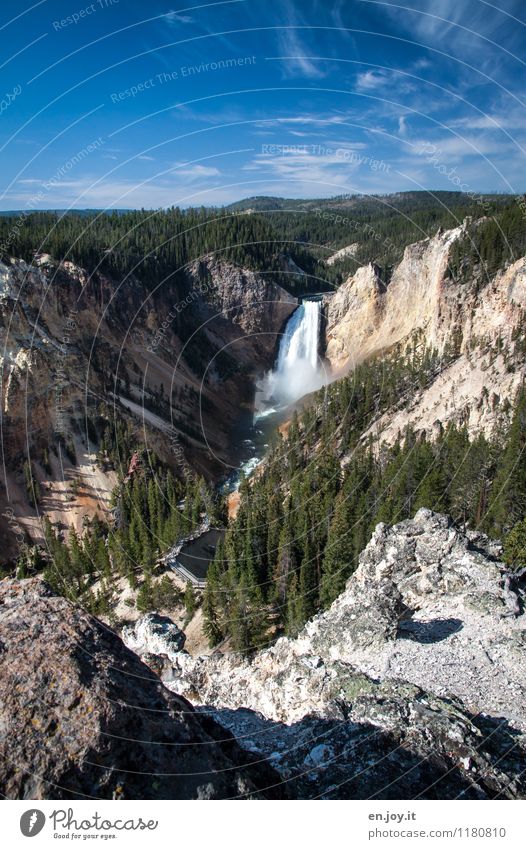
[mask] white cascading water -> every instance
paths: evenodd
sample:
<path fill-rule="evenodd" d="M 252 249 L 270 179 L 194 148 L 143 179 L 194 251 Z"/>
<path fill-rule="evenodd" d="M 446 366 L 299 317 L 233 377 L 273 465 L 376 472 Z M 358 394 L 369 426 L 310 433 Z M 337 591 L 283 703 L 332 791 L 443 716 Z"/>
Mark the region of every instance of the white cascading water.
<path fill-rule="evenodd" d="M 311 392 L 323 385 L 323 374 L 318 355 L 321 313 L 321 301 L 305 300 L 295 311 L 288 321 L 280 344 L 277 362 L 273 370 L 267 374 L 260 387 L 256 401 L 257 417 L 265 416 Z"/>

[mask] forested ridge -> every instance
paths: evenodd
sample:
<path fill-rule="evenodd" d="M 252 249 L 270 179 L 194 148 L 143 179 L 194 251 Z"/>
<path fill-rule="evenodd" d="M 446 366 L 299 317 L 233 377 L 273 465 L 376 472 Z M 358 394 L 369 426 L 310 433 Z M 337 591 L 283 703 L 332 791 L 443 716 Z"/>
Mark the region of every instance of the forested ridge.
<path fill-rule="evenodd" d="M 484 280 L 492 276 L 507 263 L 514 261 L 526 253 L 526 230 L 524 226 L 524 208 L 517 203 L 503 206 L 496 216 L 485 217 L 482 221 L 471 223 L 463 237 L 455 242 L 452 249 L 449 272 L 451 277 L 464 281 L 479 277 Z"/>
<path fill-rule="evenodd" d="M 491 215 L 499 238 L 508 245 L 507 254 L 512 255 L 523 243 L 516 231 L 520 211 L 516 198 L 490 195 L 477 202 L 459 193 L 415 193 L 391 196 L 342 197 L 324 201 L 289 201 L 267 198 L 251 207 L 250 200 L 226 209 L 205 208 L 100 212 L 79 211 L 66 213 L 36 212 L 0 216 L 0 258 L 19 257 L 31 263 L 37 253 L 49 253 L 55 260 L 72 260 L 92 273 L 97 269 L 118 281 L 131 274 L 150 290 L 166 281 L 180 283 L 182 297 L 187 283 L 184 268 L 196 259 L 212 253 L 240 266 L 274 275 L 274 279 L 294 294 L 328 290 L 337 286 L 360 265 L 373 261 L 387 271 L 401 259 L 405 245 L 435 234 L 438 228 L 457 227 L 467 215 L 475 219 Z M 332 252 L 350 244 L 358 244 L 356 255 L 328 268 L 324 261 Z M 305 274 L 291 274 L 286 263 L 289 257 Z M 461 256 L 475 249 L 471 241 Z"/>

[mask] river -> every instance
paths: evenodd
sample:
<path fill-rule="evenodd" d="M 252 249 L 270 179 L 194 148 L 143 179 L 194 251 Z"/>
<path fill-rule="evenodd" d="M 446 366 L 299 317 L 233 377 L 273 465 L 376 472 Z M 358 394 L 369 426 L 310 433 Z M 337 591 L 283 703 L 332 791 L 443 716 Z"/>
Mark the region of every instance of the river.
<path fill-rule="evenodd" d="M 272 434 L 280 424 L 290 416 L 298 400 L 324 385 L 326 381 L 326 373 L 319 355 L 319 345 L 321 321 L 321 300 L 305 299 L 289 318 L 281 339 L 274 367 L 262 378 L 256 388 L 254 411 L 241 414 L 232 436 L 232 443 L 238 447 L 239 465 L 228 474 L 220 485 L 221 492 L 226 495 L 237 491 L 243 476 L 248 477 L 264 459 Z M 217 529 L 210 529 L 195 539 L 183 544 L 177 559 L 182 576 L 192 573 L 195 583 L 200 585 L 205 581 L 209 564 L 213 558 L 217 542 L 223 532 Z"/>

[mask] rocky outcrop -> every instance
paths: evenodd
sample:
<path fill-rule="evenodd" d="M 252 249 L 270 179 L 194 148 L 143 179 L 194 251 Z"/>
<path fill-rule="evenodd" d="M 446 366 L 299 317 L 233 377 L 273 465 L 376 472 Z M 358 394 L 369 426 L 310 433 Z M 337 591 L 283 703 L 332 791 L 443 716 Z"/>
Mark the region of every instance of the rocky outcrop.
<path fill-rule="evenodd" d="M 517 332 L 523 323 L 526 306 L 526 258 L 520 259 L 490 279 L 480 276 L 467 282 L 456 281 L 448 272 L 451 247 L 466 231 L 462 226 L 409 246 L 405 249 L 403 259 L 394 270 L 388 285 L 382 285 L 379 269 L 372 265 L 360 268 L 344 282 L 334 295 L 325 297 L 327 356 L 335 375 L 351 369 L 366 358 L 389 351 L 395 346 L 406 342 L 443 353 L 448 351 L 447 364 L 425 388 L 416 387 L 413 397 L 401 399 L 400 409 L 387 411 L 364 436 L 365 440 L 372 434 L 388 444 L 393 443 L 409 424 L 418 432 L 433 433 L 438 426 L 454 421 L 466 424 L 472 433 L 483 431 L 489 434 L 498 422 L 503 402 L 513 400 L 519 387 L 526 376 L 526 358 L 522 345 L 517 344 Z"/>
<path fill-rule="evenodd" d="M 187 638 L 184 633 L 169 617 L 154 613 L 149 613 L 138 621 L 132 626 L 128 626 L 123 629 L 122 638 L 127 646 L 139 655 L 165 655 L 171 660 L 176 658 L 177 653 L 183 649 Z"/>
<path fill-rule="evenodd" d="M 425 329 L 427 343 L 439 348 L 451 337 L 456 321 L 457 285 L 446 281 L 450 247 L 464 231 L 460 227 L 406 247 L 401 262 L 395 267 L 388 287 L 382 287 L 379 281 L 378 270 L 372 265 L 360 268 L 344 282 L 334 295 L 326 299 L 327 309 L 327 357 L 335 370 L 355 364 L 370 355 L 387 349 L 404 339 L 416 330 Z"/>
<path fill-rule="evenodd" d="M 358 268 L 352 279 L 352 285 L 349 279 L 332 296 L 325 296 L 327 318 L 326 327 L 326 356 L 335 371 L 347 365 L 353 367 L 362 357 L 362 346 L 366 344 L 366 340 L 376 338 L 384 317 L 383 300 L 386 290 L 380 279 L 379 268 L 373 264 Z M 354 344 L 354 332 L 358 335 L 360 344 Z M 363 351 L 364 356 L 371 351 Z"/>
<path fill-rule="evenodd" d="M 345 259 L 354 257 L 360 247 L 360 243 L 354 243 L 338 250 L 325 259 L 326 265 L 331 266 Z"/>
<path fill-rule="evenodd" d="M 0 582 L 0 755 L 0 791 L 9 798 L 265 798 L 287 794 L 295 798 L 525 798 L 524 760 L 526 753 L 526 658 L 524 590 L 499 561 L 499 546 L 481 535 L 456 528 L 448 518 L 421 509 L 414 519 L 390 528 L 379 524 L 345 590 L 328 611 L 312 619 L 295 639 L 284 638 L 250 658 L 232 654 L 193 658 L 181 649 L 183 635 L 164 617 L 148 617 L 124 635 L 142 655 L 147 666 L 109 629 L 75 605 L 53 594 L 41 579 Z"/>
<path fill-rule="evenodd" d="M 245 269 L 240 268 L 225 260 L 214 256 L 207 256 L 187 266 L 187 271 L 192 287 L 197 287 L 203 294 L 210 315 L 217 317 L 217 312 L 226 320 L 240 327 L 256 347 L 269 356 L 268 367 L 272 364 L 272 357 L 277 348 L 280 333 L 287 320 L 298 305 L 298 301 L 267 276 Z"/>
<path fill-rule="evenodd" d="M 460 530 L 446 517 L 421 509 L 414 518 L 391 528 L 379 524 L 343 594 L 326 612 L 313 618 L 295 639 L 284 638 L 249 659 L 230 654 L 193 658 L 183 652 L 162 668 L 167 687 L 215 710 L 214 716 L 252 749 L 264 752 L 301 795 L 413 797 L 512 797 L 526 794 L 526 782 L 520 766 L 526 740 L 526 653 L 524 591 L 509 576 L 499 558 L 499 546 L 478 533 Z"/>
<path fill-rule="evenodd" d="M 441 351 L 457 337 L 462 351 L 468 348 L 473 339 L 481 339 L 509 329 L 510 323 L 516 325 L 526 304 L 526 260 L 522 258 L 491 280 L 484 278 L 465 283 L 453 279 L 448 272 L 451 247 L 466 231 L 462 226 L 408 246 L 400 263 L 394 268 L 388 286 L 381 286 L 377 269 L 372 265 L 360 268 L 342 284 L 335 294 L 325 298 L 327 318 L 327 357 L 335 369 L 341 369 L 389 348 L 418 331 L 421 339 L 426 345 Z"/>
<path fill-rule="evenodd" d="M 5 580 L 0 583 L 0 650 L 3 667 L 0 676 L 0 792 L 9 799 L 125 798 L 130 799 L 200 799 L 280 797 L 278 776 L 265 764 L 256 764 L 212 718 L 197 713 L 185 699 L 169 692 L 135 654 L 126 648 L 116 634 L 63 598 L 55 596 L 40 579 L 21 580 Z"/>

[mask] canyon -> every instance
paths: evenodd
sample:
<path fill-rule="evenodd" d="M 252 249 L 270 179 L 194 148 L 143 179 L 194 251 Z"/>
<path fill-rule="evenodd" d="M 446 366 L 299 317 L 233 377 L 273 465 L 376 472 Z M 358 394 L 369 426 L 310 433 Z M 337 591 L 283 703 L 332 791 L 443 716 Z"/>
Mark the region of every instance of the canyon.
<path fill-rule="evenodd" d="M 178 588 L 179 601 L 143 616 L 123 574 L 115 578 L 116 609 L 96 619 L 78 605 L 55 594 L 39 576 L 0 582 L 0 649 L 8 674 L 0 678 L 3 700 L 0 786 L 9 798 L 501 798 L 522 798 L 526 793 L 523 765 L 526 749 L 525 606 L 524 571 L 510 568 L 499 542 L 424 507 L 405 521 L 377 525 L 343 591 L 327 609 L 309 618 L 293 637 L 268 631 L 265 645 L 248 653 L 233 651 L 227 636 L 215 651 L 205 647 L 203 609 L 182 604 L 184 588 L 162 559 L 158 562 Z M 334 292 L 293 294 L 270 276 L 208 253 L 186 266 L 184 279 L 147 293 L 134 276 L 122 281 L 40 253 L 31 264 L 15 257 L 0 266 L 0 309 L 3 350 L 2 421 L 4 476 L 1 508 L 6 562 L 17 558 L 15 524 L 31 543 L 42 544 L 41 514 L 63 532 L 71 525 L 80 533 L 90 517 L 112 522 L 112 491 L 119 480 L 130 481 L 133 463 L 108 468 L 98 449 L 105 428 L 124 427 L 179 475 L 187 469 L 216 485 L 240 465 L 239 441 L 254 415 L 278 414 L 284 442 L 296 408 L 323 407 L 323 386 L 353 375 L 360 363 L 373 363 L 380 376 L 389 356 L 433 351 L 435 370 L 371 419 L 358 441 L 380 453 L 411 427 L 416 437 L 432 440 L 452 423 L 489 437 L 510 425 L 510 409 L 526 377 L 526 258 L 515 258 L 490 276 L 480 267 L 467 279 L 455 275 L 451 256 L 472 225 L 470 220 L 405 247 L 402 259 L 388 273 L 373 262 L 355 269 Z M 24 483 L 24 457 L 28 457 L 42 496 L 32 507 Z M 354 246 L 331 253 L 331 268 L 355 254 Z M 343 474 L 355 447 L 337 457 L 337 474 Z"/>
<path fill-rule="evenodd" d="M 97 427 L 128 422 L 143 441 L 177 472 L 187 466 L 215 480 L 237 464 L 240 412 L 249 423 L 255 383 L 267 372 L 267 384 L 261 385 L 256 404 L 281 392 L 286 403 L 351 371 L 363 360 L 382 356 L 397 346 L 413 345 L 453 354 L 431 383 L 377 419 L 365 435 L 391 444 L 408 424 L 429 435 L 451 421 L 467 423 L 470 432 L 490 433 L 499 421 L 504 404 L 514 397 L 526 374 L 524 357 L 512 340 L 523 321 L 526 304 L 526 260 L 520 258 L 489 280 L 481 273 L 468 282 L 457 282 L 449 273 L 450 253 L 470 222 L 408 246 L 387 284 L 375 264 L 360 267 L 333 293 L 321 296 L 318 343 L 305 356 L 305 368 L 278 362 L 279 341 L 292 314 L 319 307 L 298 306 L 298 299 L 266 276 L 210 255 L 188 264 L 185 271 L 187 290 L 169 281 L 146 296 L 133 276 L 119 283 L 98 271 L 92 275 L 70 262 L 57 263 L 48 255 L 39 255 L 32 266 L 17 258 L 0 267 L 0 302 L 3 357 L 2 424 L 5 476 L 0 514 L 8 542 L 7 556 L 17 553 L 9 525 L 16 521 L 33 542 L 43 541 L 37 511 L 29 504 L 23 483 L 22 460 L 27 453 L 42 494 L 39 512 L 64 528 L 72 526 L 81 533 L 85 518 L 109 515 L 111 492 L 117 480 L 116 470 L 105 470 L 97 460 Z M 284 352 L 294 360 L 298 352 Z"/>
<path fill-rule="evenodd" d="M 387 0 L 206 1 L 174 8 L 172 2 L 10 0 L 0 29 L 7 56 L 2 60 L 0 246 L 0 799 L 4 799 L 6 843 L 107 841 L 206 844 L 235 849 L 255 838 L 288 849 L 318 849 L 326 843 L 451 846 L 521 836 L 518 804 L 526 799 L 526 249 L 524 0 L 398 3 Z M 284 802 L 254 807 L 187 807 L 192 801 Z M 315 800 L 341 803 L 315 809 Z"/>
<path fill-rule="evenodd" d="M 158 291 L 147 294 L 134 277 L 118 282 L 98 272 L 91 275 L 71 262 L 57 263 L 47 255 L 39 255 L 32 266 L 17 258 L 0 265 L 0 333 L 2 341 L 2 437 L 3 461 L 0 529 L 7 537 L 3 557 L 16 555 L 17 545 L 9 526 L 13 516 L 32 542 L 42 543 L 41 513 L 61 528 L 72 526 L 81 533 L 85 518 L 109 516 L 111 494 L 119 471 L 125 475 L 127 459 L 122 457 L 120 470 L 105 470 L 96 457 L 101 428 L 126 424 L 179 475 L 188 467 L 209 477 L 219 477 L 234 459 L 231 435 L 242 409 L 250 410 L 254 378 L 271 367 L 277 338 L 298 301 L 268 278 L 214 259 L 191 264 L 186 271 L 187 295 L 169 281 Z M 42 494 L 38 511 L 29 504 L 22 472 L 24 456 L 30 461 Z"/>

